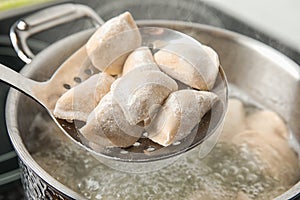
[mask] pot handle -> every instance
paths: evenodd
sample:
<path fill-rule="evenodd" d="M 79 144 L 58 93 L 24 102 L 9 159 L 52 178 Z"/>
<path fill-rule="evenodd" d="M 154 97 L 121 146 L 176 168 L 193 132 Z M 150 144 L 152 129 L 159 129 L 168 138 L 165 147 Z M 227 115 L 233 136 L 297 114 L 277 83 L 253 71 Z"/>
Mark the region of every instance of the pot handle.
<path fill-rule="evenodd" d="M 18 21 L 12 25 L 10 32 L 10 37 L 14 48 L 20 58 L 26 63 L 30 63 L 35 55 L 31 51 L 27 44 L 27 39 L 31 36 L 35 34 L 59 25 L 62 24 L 73 21 L 80 18 L 90 18 L 94 26 L 97 27 L 105 22 L 90 8 L 84 5 L 76 4 L 62 4 L 60 5 L 54 6 L 35 13 Z"/>

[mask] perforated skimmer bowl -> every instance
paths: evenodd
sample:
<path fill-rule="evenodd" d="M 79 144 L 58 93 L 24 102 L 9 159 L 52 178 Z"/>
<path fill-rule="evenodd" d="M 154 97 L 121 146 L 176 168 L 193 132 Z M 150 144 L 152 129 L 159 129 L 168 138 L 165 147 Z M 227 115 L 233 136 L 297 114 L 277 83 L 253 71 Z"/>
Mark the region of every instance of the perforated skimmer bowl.
<path fill-rule="evenodd" d="M 206 146 L 205 141 L 210 138 L 217 138 L 223 124 L 227 108 L 228 91 L 227 90 L 227 80 L 221 66 L 215 83 L 211 91 L 218 95 L 218 100 L 207 114 L 202 119 L 199 125 L 195 127 L 193 132 L 183 139 L 166 147 L 161 146 L 144 137 L 139 140 L 132 146 L 125 148 L 118 147 L 106 148 L 101 151 L 96 151 L 88 146 L 82 141 L 75 122 L 71 123 L 64 120 L 57 120 L 53 114 L 54 107 L 57 100 L 64 92 L 80 83 L 99 71 L 92 66 L 86 52 L 84 44 L 76 53 L 60 65 L 60 66 L 53 74 L 49 80 L 42 82 L 38 82 L 25 78 L 21 75 L 0 64 L 0 79 L 4 81 L 28 95 L 45 107 L 52 118 L 66 135 L 70 137 L 74 142 L 91 153 L 96 158 L 105 164 L 116 169 L 128 172 L 145 172 L 157 170 L 171 163 L 178 158 L 177 156 L 199 145 L 205 146 L 205 149 L 199 153 L 204 157 L 214 145 L 217 142 L 208 142 Z M 198 41 L 187 35 L 170 29 L 159 27 L 142 27 L 138 29 L 142 38 L 142 45 L 151 47 L 155 51 L 163 49 L 169 44 L 173 44 L 192 47 L 201 50 L 201 45 Z M 29 22 L 21 21 L 16 25 L 24 31 L 30 30 L 30 23 L 33 18 L 28 18 Z M 110 40 L 127 35 L 134 34 L 133 31 L 126 31 L 109 39 Z M 16 38 L 22 34 L 11 34 Z M 47 57 L 46 60 L 52 60 L 56 58 Z M 36 69 L 40 72 L 43 73 L 43 69 Z M 155 44 L 158 40 L 160 45 Z M 19 47 L 16 49 L 24 49 Z"/>

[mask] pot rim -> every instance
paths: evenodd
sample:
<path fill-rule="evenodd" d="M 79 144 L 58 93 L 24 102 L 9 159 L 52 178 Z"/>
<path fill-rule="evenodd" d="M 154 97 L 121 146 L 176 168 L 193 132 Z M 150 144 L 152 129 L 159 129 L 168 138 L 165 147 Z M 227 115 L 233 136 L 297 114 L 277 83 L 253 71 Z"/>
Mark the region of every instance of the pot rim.
<path fill-rule="evenodd" d="M 138 25 L 147 26 L 170 26 L 192 28 L 213 32 L 217 36 L 229 39 L 242 44 L 263 54 L 267 57 L 271 57 L 277 61 L 284 70 L 289 72 L 291 76 L 295 77 L 296 79 L 300 81 L 300 67 L 293 61 L 282 53 L 263 43 L 238 33 L 213 26 L 190 22 L 167 20 L 138 20 Z M 17 116 L 17 107 L 20 97 L 20 93 L 16 90 L 11 88 L 6 101 L 6 123 L 10 139 L 20 159 L 44 181 L 57 190 L 75 199 L 82 199 L 83 197 L 58 181 L 49 174 L 35 161 L 26 148 L 23 142 L 18 129 Z M 51 45 L 36 56 L 48 55 L 46 53 L 54 49 L 65 40 L 76 40 L 80 34 L 82 37 L 92 33 L 95 29 L 90 29 L 67 37 Z M 300 191 L 300 180 L 294 186 L 274 199 L 287 199 L 295 197 Z M 29 73 L 30 69 L 27 64 L 20 72 L 22 74 L 26 76 Z"/>

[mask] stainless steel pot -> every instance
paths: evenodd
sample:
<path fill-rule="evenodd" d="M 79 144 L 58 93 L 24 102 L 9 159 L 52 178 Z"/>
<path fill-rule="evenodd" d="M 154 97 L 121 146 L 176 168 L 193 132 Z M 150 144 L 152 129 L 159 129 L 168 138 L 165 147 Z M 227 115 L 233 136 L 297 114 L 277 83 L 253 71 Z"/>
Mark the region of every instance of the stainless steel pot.
<path fill-rule="evenodd" d="M 203 43 L 212 46 L 219 54 L 221 62 L 230 83 L 238 86 L 242 90 L 262 105 L 280 114 L 289 125 L 296 140 L 300 143 L 300 69 L 298 65 L 277 51 L 259 42 L 241 35 L 225 30 L 209 26 L 193 23 L 174 21 L 148 20 L 148 21 L 138 21 L 139 26 L 160 26 L 175 29 L 190 35 L 197 39 Z M 83 197 L 60 183 L 52 177 L 42 168 L 37 163 L 32 157 L 26 146 L 29 125 L 41 107 L 24 95 L 14 90 L 10 90 L 7 101 L 6 114 L 7 125 L 10 137 L 16 151 L 20 159 L 20 164 L 22 171 L 22 178 L 27 198 L 32 199 L 83 199 Z M 95 29 L 90 29 L 70 36 L 50 46 L 35 57 L 31 63 L 25 66 L 21 72 L 24 75 L 36 80 L 43 81 L 50 77 L 55 69 L 69 56 L 76 50 L 85 43 Z M 290 189 L 275 199 L 288 199 L 297 195 L 300 191 L 300 181 Z M 21 52 L 25 55 L 27 52 Z"/>

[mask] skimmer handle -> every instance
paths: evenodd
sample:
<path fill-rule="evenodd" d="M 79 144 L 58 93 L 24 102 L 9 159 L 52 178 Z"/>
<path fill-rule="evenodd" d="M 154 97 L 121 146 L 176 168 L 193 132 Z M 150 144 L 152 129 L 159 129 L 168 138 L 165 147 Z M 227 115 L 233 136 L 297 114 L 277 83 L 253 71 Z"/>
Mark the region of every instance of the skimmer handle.
<path fill-rule="evenodd" d="M 37 100 L 35 96 L 32 91 L 33 87 L 37 85 L 37 82 L 25 77 L 17 72 L 4 65 L 0 64 L 0 79 L 13 87 L 26 94 L 32 97 Z"/>
<path fill-rule="evenodd" d="M 81 18 L 89 18 L 93 23 L 96 27 L 104 23 L 104 22 L 92 9 L 88 7 L 83 5 L 69 4 L 63 4 L 48 8 L 33 14 L 18 21 L 11 27 L 10 34 L 11 40 L 14 48 L 20 58 L 26 63 L 30 63 L 34 56 L 27 44 L 27 39 L 31 36 L 35 34 L 59 25 L 69 22 L 74 21 Z"/>

